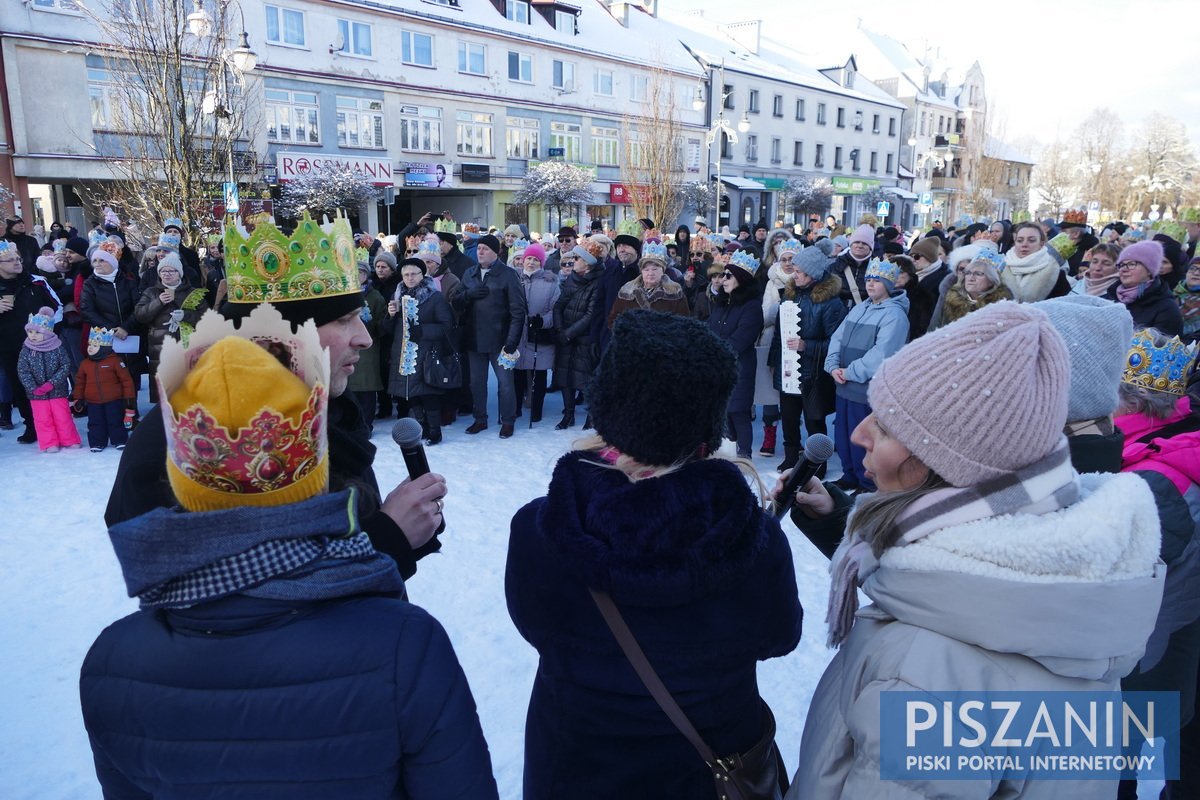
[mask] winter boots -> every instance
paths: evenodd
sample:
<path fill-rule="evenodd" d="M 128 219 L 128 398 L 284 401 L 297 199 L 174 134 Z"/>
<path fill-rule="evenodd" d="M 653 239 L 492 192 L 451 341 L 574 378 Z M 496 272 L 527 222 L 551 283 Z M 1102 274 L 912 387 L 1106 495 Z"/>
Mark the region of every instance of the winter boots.
<path fill-rule="evenodd" d="M 800 457 L 800 449 L 796 447 L 785 447 L 785 456 L 783 461 L 779 464 L 777 468 L 780 472 L 794 468 L 798 464 Z"/>
<path fill-rule="evenodd" d="M 0 430 L 12 430 L 14 427 L 12 420 L 13 405 L 10 403 L 0 403 Z"/>
<path fill-rule="evenodd" d="M 776 451 L 776 436 L 777 428 L 775 424 L 764 425 L 764 434 L 763 443 L 758 454 L 765 456 L 774 456 Z"/>

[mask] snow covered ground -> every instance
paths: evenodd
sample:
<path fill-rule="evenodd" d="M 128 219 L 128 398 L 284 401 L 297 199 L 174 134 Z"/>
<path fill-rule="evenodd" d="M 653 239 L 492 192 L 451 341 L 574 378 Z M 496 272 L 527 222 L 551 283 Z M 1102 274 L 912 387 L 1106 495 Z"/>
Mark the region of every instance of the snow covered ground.
<path fill-rule="evenodd" d="M 101 518 L 120 454 L 110 449 L 99 454 L 75 450 L 48 455 L 16 442 L 17 429 L 0 437 L 0 634 L 0 673 L 5 679 L 0 695 L 0 798 L 7 800 L 70 800 L 100 796 L 78 705 L 78 671 L 88 647 L 107 624 L 137 609 L 128 597 Z M 448 525 L 441 554 L 425 558 L 408 586 L 411 599 L 435 615 L 448 630 L 476 698 L 502 799 L 520 798 L 524 717 L 536 665 L 535 651 L 519 637 L 506 612 L 503 583 L 509 521 L 519 507 L 545 491 L 553 466 L 582 431 L 553 431 L 562 407 L 556 397 L 547 399 L 546 419 L 529 431 L 523 418 L 513 439 L 499 441 L 497 424 L 478 436 L 465 436 L 466 417 L 446 429 L 445 442 L 427 451 L 431 467 L 448 478 L 450 490 L 444 507 Z M 790 772 L 795 766 L 803 724 L 814 688 L 833 653 L 824 647 L 828 561 L 787 521 L 802 604 L 806 612 L 804 636 L 794 653 L 759 665 L 760 688 L 778 720 L 778 742 Z M 398 483 L 406 474 L 403 462 L 389 435 L 391 420 L 376 424 L 377 470 L 381 485 Z M 756 464 L 769 486 L 781 457 L 755 457 Z M 760 426 L 756 426 L 756 447 L 761 441 Z"/>

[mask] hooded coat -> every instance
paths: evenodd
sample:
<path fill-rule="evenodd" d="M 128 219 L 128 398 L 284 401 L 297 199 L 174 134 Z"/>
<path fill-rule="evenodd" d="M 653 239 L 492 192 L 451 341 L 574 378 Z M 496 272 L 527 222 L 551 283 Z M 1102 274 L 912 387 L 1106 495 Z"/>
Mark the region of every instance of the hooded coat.
<path fill-rule="evenodd" d="M 652 665 L 706 742 L 718 753 L 742 752 L 762 736 L 755 662 L 787 654 L 799 642 L 802 618 L 790 548 L 777 523 L 763 513 L 736 465 L 720 459 L 693 461 L 666 475 L 631 483 L 624 474 L 599 464 L 590 454 L 573 451 L 558 461 L 547 494 L 523 507 L 512 520 L 505 583 L 509 613 L 521 634 L 540 654 L 525 729 L 524 800 L 607 800 L 623 797 L 703 798 L 713 796 L 712 773 L 647 692 L 601 617 L 587 588 L 609 592 Z"/>
<path fill-rule="evenodd" d="M 1011 781 L 998 772 L 991 781 L 880 781 L 881 693 L 888 691 L 1113 691 L 1141 657 L 1159 610 L 1164 580 L 1159 553 L 1159 524 L 1152 491 L 1139 477 L 1120 475 L 1082 475 L 1080 501 L 1058 512 L 1044 515 L 1006 515 L 946 527 L 909 546 L 887 549 L 861 589 L 874 602 L 859 611 L 850 636 L 824 673 L 809 707 L 795 779 L 787 796 L 789 800 L 1005 797 L 1032 800 L 1065 796 L 1095 798 L 1116 796 L 1116 782 Z"/>
<path fill-rule="evenodd" d="M 796 289 L 794 297 L 789 298 L 785 292 L 782 301 L 794 301 L 799 305 L 801 329 L 800 337 L 804 342 L 804 349 L 801 353 L 801 396 L 806 411 L 813 417 L 825 417 L 834 410 L 835 384 L 831 376 L 823 367 L 831 338 L 847 314 L 847 310 L 839 295 L 842 282 L 836 275 L 828 275 L 821 281 L 803 289 Z M 783 338 L 779 323 L 778 308 L 767 362 L 772 369 L 775 389 L 782 391 L 781 371 Z"/>
<path fill-rule="evenodd" d="M 730 412 L 749 412 L 753 404 L 757 363 L 755 344 L 763 330 L 763 310 L 757 284 L 752 281 L 739 285 L 732 294 L 721 293 L 715 297 L 707 324 L 714 333 L 728 344 L 737 356 L 738 378 L 729 399 L 728 408 Z"/>
<path fill-rule="evenodd" d="M 554 367 L 556 383 L 562 388 L 579 389 L 586 387 L 595 370 L 599 355 L 599 346 L 593 335 L 595 321 L 600 315 L 602 269 L 598 266 L 582 275 L 572 272 L 563 281 L 559 298 L 554 307 L 554 327 L 557 338 Z"/>
<path fill-rule="evenodd" d="M 847 382 L 836 386 L 836 395 L 864 405 L 868 405 L 867 390 L 869 382 L 884 359 L 898 351 L 907 341 L 909 330 L 908 308 L 909 302 L 903 290 L 898 290 L 878 304 L 868 300 L 855 305 L 850 310 L 831 339 L 823 368 L 829 373 L 838 368 L 844 368 Z"/>

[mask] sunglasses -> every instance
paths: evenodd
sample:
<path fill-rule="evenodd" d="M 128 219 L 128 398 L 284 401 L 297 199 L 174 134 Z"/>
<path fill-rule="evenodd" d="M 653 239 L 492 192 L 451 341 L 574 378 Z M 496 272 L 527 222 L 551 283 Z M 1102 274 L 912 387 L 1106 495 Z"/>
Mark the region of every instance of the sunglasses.
<path fill-rule="evenodd" d="M 720 277 L 728 279 L 729 278 L 735 278 L 734 274 L 731 271 L 727 270 L 722 272 Z"/>
<path fill-rule="evenodd" d="M 911 258 L 915 261 L 920 260 L 927 260 L 923 255 L 919 254 L 911 254 Z"/>
<path fill-rule="evenodd" d="M 405 251 L 407 256 L 412 256 L 416 255 L 419 251 L 417 250 L 407 250 Z"/>

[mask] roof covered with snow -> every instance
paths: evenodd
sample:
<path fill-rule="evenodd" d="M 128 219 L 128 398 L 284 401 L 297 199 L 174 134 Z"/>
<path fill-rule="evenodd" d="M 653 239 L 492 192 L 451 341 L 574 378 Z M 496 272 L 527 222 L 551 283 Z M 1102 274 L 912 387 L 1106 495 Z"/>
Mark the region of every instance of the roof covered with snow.
<path fill-rule="evenodd" d="M 984 155 L 989 158 L 1032 165 L 1037 163 L 1035 159 L 1016 147 L 992 136 L 987 136 L 985 143 Z"/>

